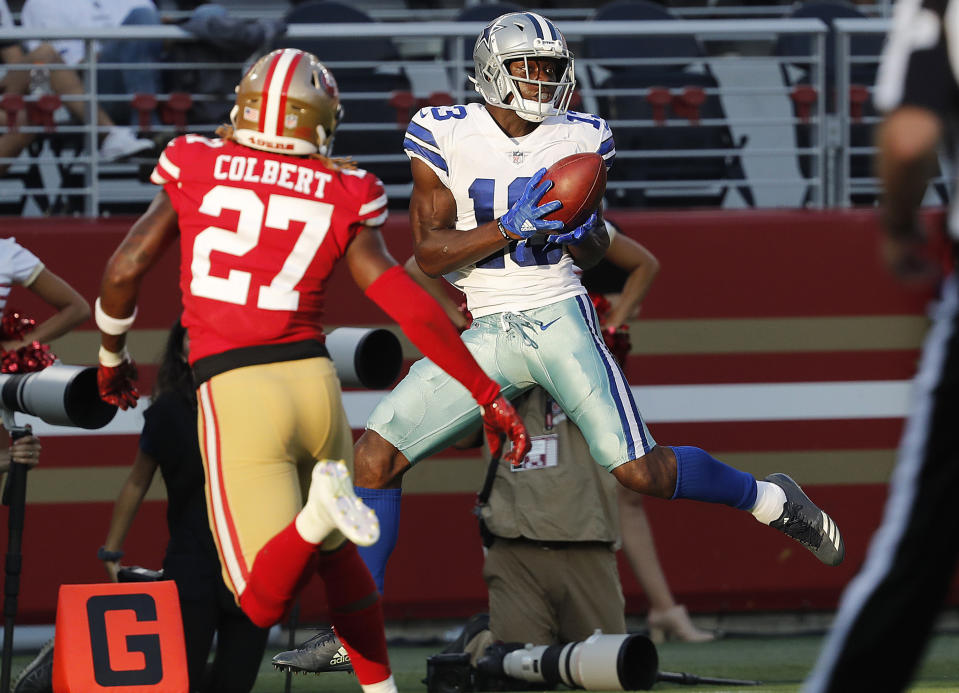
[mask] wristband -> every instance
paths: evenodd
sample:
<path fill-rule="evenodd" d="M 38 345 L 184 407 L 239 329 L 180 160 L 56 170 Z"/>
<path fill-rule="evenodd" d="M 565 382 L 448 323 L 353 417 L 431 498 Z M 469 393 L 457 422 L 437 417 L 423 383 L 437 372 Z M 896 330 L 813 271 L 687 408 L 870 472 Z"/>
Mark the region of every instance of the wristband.
<path fill-rule="evenodd" d="M 119 366 L 126 361 L 130 361 L 130 356 L 128 350 L 124 347 L 122 351 L 118 353 L 107 350 L 104 346 L 100 346 L 98 354 L 99 363 L 104 366 L 114 368 Z"/>
<path fill-rule="evenodd" d="M 507 231 L 500 220 L 501 219 L 497 219 L 497 227 L 503 238 L 509 241 L 517 240 L 509 235 Z"/>
<path fill-rule="evenodd" d="M 137 314 L 136 307 L 131 316 L 124 318 L 115 318 L 106 314 L 102 308 L 99 296 L 95 302 L 95 322 L 97 326 L 103 333 L 114 336 L 121 335 L 127 332 L 132 326 Z"/>
<path fill-rule="evenodd" d="M 125 552 L 121 551 L 107 551 L 103 545 L 97 549 L 97 559 L 104 562 L 116 562 L 123 558 Z"/>

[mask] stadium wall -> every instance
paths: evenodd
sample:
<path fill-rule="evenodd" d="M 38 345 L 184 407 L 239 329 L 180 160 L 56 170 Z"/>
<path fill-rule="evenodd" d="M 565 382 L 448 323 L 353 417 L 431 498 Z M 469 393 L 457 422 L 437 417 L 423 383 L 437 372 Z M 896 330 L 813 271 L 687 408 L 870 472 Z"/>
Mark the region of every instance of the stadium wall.
<path fill-rule="evenodd" d="M 871 532 L 878 523 L 924 328 L 929 294 L 903 289 L 887 276 L 878 261 L 876 224 L 872 211 L 611 212 L 607 215 L 659 257 L 663 269 L 631 329 L 634 348 L 626 370 L 655 439 L 664 444 L 696 444 L 760 478 L 773 471 L 787 471 L 808 488 L 844 529 L 848 558 L 838 569 L 824 567 L 802 548 L 733 509 L 686 502 L 645 501 L 662 561 L 676 597 L 697 612 L 830 609 L 863 560 Z M 52 623 L 58 584 L 102 581 L 106 576 L 95 554 L 105 535 L 114 499 L 136 450 L 142 407 L 120 415 L 104 431 L 85 433 L 34 423 L 43 441 L 42 463 L 29 477 L 20 622 Z M 486 608 L 481 549 L 471 508 L 485 469 L 477 454 L 449 450 L 417 466 L 407 477 L 400 542 L 388 569 L 385 608 L 389 619 L 463 617 Z M 31 249 L 93 303 L 104 264 L 129 227 L 130 218 L 5 220 L 4 232 Z M 141 368 L 141 391 L 149 393 L 166 330 L 178 314 L 177 253 L 171 249 L 145 282 L 130 347 Z M 166 540 L 162 481 L 158 476 L 127 541 L 125 563 L 159 568 Z M 342 267 L 331 281 L 326 325 L 389 325 L 388 318 L 360 294 Z M 92 321 L 52 345 L 66 363 L 93 364 L 99 339 Z M 393 214 L 383 232 L 394 256 L 402 262 L 412 252 L 406 218 Z M 349 391 L 344 398 L 356 436 L 379 393 Z M 48 309 L 23 290 L 14 290 L 7 306 L 42 320 Z M 642 613 L 647 601 L 628 570 L 622 570 L 628 612 Z M 321 589 L 315 580 L 303 598 L 303 620 L 323 619 Z M 418 352 L 403 338 L 407 365 Z M 959 581 L 952 586 L 951 601 L 959 604 Z"/>

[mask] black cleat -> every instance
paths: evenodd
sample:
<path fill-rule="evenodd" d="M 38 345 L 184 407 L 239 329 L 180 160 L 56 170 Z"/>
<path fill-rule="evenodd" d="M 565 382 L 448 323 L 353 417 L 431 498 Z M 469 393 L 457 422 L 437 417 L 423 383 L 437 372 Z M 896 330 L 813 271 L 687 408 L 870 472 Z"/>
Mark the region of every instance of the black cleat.
<path fill-rule="evenodd" d="M 316 635 L 309 639 L 296 649 L 279 653 L 273 657 L 272 663 L 275 668 L 282 671 L 319 673 L 343 671 L 352 673 L 353 669 L 349 655 L 338 636 L 332 628 L 326 628 L 320 630 Z"/>
<path fill-rule="evenodd" d="M 20 673 L 12 685 L 12 692 L 17 693 L 53 693 L 53 665 L 54 639 L 50 639 L 41 648 L 36 656 Z"/>
<path fill-rule="evenodd" d="M 786 500 L 782 515 L 770 525 L 808 548 L 822 562 L 831 566 L 838 566 L 844 558 L 844 543 L 837 524 L 808 498 L 795 481 L 785 474 L 776 473 L 768 476 L 764 480 L 778 486 L 785 492 Z"/>

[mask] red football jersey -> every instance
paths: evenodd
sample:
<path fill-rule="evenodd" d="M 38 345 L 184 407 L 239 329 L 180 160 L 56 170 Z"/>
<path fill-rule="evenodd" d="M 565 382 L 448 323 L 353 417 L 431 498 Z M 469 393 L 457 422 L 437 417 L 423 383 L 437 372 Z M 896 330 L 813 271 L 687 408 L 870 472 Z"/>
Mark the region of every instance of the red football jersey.
<path fill-rule="evenodd" d="M 378 177 L 360 169 L 335 171 L 319 160 L 256 150 L 227 140 L 185 134 L 168 143 L 151 176 L 151 181 L 164 187 L 178 215 L 181 248 L 180 283 L 184 305 L 183 323 L 190 333 L 190 361 L 234 348 L 324 338 L 321 322 L 326 280 L 356 234 L 364 226 L 379 227 L 386 218 L 387 196 Z"/>

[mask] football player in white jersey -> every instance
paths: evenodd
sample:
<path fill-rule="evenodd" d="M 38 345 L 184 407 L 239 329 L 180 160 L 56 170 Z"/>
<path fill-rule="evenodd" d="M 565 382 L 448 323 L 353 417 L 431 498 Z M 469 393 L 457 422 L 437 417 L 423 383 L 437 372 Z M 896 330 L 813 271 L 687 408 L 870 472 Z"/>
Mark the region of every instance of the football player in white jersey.
<path fill-rule="evenodd" d="M 595 310 L 573 270 L 573 262 L 587 268 L 601 259 L 609 243 L 601 217 L 595 215 L 575 230 L 545 219 L 560 203 L 538 204 L 552 183 L 541 182 L 547 166 L 576 152 L 597 152 L 611 165 L 616 152 L 610 128 L 602 117 L 567 110 L 575 85 L 573 57 L 562 34 L 551 21 L 530 11 L 502 15 L 488 25 L 474 44 L 474 81 L 484 103 L 420 109 L 411 121 L 404 140 L 414 179 L 410 211 L 416 261 L 429 276 L 443 275 L 465 293 L 474 321 L 462 337 L 471 352 L 509 398 L 539 383 L 586 435 L 592 456 L 629 489 L 663 498 L 685 498 L 724 504 L 746 510 L 804 545 L 826 564 L 838 565 L 845 551 L 836 523 L 816 507 L 787 475 L 775 474 L 762 481 L 728 466 L 698 448 L 657 446 L 643 421 L 622 371 L 604 344 Z M 382 531 L 380 541 L 362 553 L 381 589 L 385 565 L 397 533 L 402 475 L 417 461 L 439 451 L 479 425 L 479 410 L 464 388 L 424 358 L 415 364 L 406 378 L 377 405 L 355 450 L 356 493 L 378 513 Z"/>

